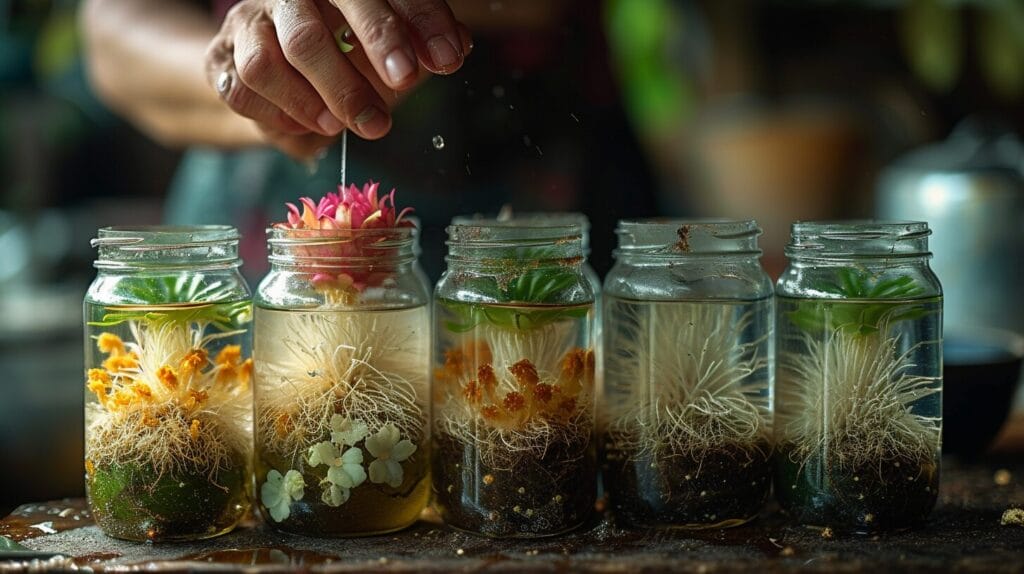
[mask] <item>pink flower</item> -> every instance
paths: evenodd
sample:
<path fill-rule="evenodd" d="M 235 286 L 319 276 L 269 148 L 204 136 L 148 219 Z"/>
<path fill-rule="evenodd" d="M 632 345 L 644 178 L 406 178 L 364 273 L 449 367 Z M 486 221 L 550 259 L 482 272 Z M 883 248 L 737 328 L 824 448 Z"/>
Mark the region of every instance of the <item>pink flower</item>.
<path fill-rule="evenodd" d="M 302 210 L 293 203 L 286 204 L 289 210 L 287 223 L 278 223 L 275 227 L 298 229 L 382 229 L 413 226 L 405 216 L 413 211 L 410 207 L 397 212 L 394 198 L 395 190 L 378 198 L 379 183 L 371 182 L 363 185 L 362 191 L 353 184 L 347 187 L 339 186 L 338 193 L 328 192 L 317 204 L 309 197 L 301 198 Z"/>
<path fill-rule="evenodd" d="M 381 284 L 390 274 L 378 271 L 372 273 L 359 267 L 366 264 L 356 258 L 387 257 L 395 248 L 374 247 L 376 243 L 392 239 L 391 234 L 377 232 L 364 235 L 359 231 L 383 230 L 415 227 L 406 217 L 413 209 L 408 208 L 398 211 L 395 205 L 395 190 L 378 198 L 379 183 L 369 182 L 361 190 L 354 185 L 346 187 L 339 186 L 337 193 L 329 192 L 317 202 L 307 197 L 300 198 L 301 210 L 296 204 L 288 203 L 287 222 L 274 224 L 273 228 L 287 230 L 316 230 L 331 231 L 325 237 L 338 240 L 323 244 L 296 247 L 296 256 L 319 258 L 352 258 L 354 263 L 343 272 L 324 272 L 322 266 L 312 271 L 310 280 L 317 289 L 354 293 L 362 292 L 369 286 Z M 295 237 L 316 238 L 305 233 Z"/>

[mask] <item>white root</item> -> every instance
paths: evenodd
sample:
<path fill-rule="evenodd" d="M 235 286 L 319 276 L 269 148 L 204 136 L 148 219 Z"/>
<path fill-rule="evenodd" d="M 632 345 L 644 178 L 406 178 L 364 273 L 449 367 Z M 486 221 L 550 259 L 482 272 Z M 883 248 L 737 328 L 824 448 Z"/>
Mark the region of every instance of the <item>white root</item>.
<path fill-rule="evenodd" d="M 331 415 L 338 414 L 365 421 L 372 433 L 389 423 L 397 426 L 403 436 L 419 443 L 426 423 L 425 397 L 428 358 L 423 355 L 424 344 L 414 338 L 427 335 L 398 329 L 374 312 L 326 313 L 298 313 L 288 318 L 281 342 L 287 352 L 274 351 L 274 360 L 258 360 L 256 367 L 257 391 L 257 427 L 261 446 L 297 464 L 310 445 L 329 437 Z"/>
<path fill-rule="evenodd" d="M 631 460 L 681 456 L 701 461 L 709 450 L 730 446 L 742 451 L 763 451 L 769 443 L 770 389 L 769 362 L 765 350 L 768 334 L 752 337 L 747 333 L 754 318 L 753 310 L 737 315 L 737 306 L 700 303 L 675 302 L 644 309 L 619 305 L 610 309 L 608 320 L 612 326 L 607 332 L 605 385 L 607 401 L 603 424 L 615 447 Z"/>

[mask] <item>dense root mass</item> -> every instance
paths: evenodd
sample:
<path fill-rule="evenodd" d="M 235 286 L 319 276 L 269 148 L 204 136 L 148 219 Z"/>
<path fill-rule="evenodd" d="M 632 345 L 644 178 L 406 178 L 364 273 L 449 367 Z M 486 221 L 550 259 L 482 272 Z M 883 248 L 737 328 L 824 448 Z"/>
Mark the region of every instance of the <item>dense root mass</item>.
<path fill-rule="evenodd" d="M 770 434 L 768 419 L 770 401 L 768 363 L 764 347 L 767 335 L 748 335 L 755 312 L 748 311 L 737 317 L 737 306 L 711 303 L 671 303 L 650 307 L 621 302 L 610 307 L 608 320 L 610 325 L 605 377 L 608 397 L 604 424 L 615 448 L 637 461 L 675 456 L 699 461 L 707 451 L 715 451 L 721 444 L 758 445 L 766 443 Z"/>
<path fill-rule="evenodd" d="M 774 490 L 782 508 L 802 523 L 867 532 L 908 527 L 924 520 L 936 502 L 939 474 L 941 415 L 941 354 L 939 302 L 902 301 L 834 302 L 826 304 L 780 301 L 780 309 L 789 320 L 780 332 L 779 373 L 777 403 L 778 435 Z"/>
<path fill-rule="evenodd" d="M 437 431 L 472 445 L 485 463 L 498 468 L 511 468 L 520 457 L 544 457 L 553 444 L 573 444 L 591 436 L 593 425 L 593 404 L 594 356 L 592 351 L 572 347 L 575 324 L 552 323 L 529 331 L 521 332 L 495 328 L 478 329 L 479 338 L 466 340 L 462 346 L 448 349 L 445 354 L 445 363 L 435 376 L 441 393 L 448 393 L 439 410 Z M 571 460 L 577 460 L 583 456 L 582 452 L 571 455 Z"/>
<path fill-rule="evenodd" d="M 332 537 L 380 534 L 406 527 L 417 519 L 429 497 L 429 446 L 426 437 L 429 360 L 429 311 L 424 307 L 383 310 L 257 310 L 257 406 L 257 485 L 261 510 L 271 527 L 292 533 Z"/>
<path fill-rule="evenodd" d="M 821 342 L 804 333 L 801 338 L 807 353 L 789 353 L 782 358 L 779 390 L 780 438 L 791 446 L 788 455 L 792 461 L 801 464 L 822 453 L 828 452 L 829 464 L 839 468 L 860 468 L 872 465 L 880 467 L 893 462 L 914 460 L 917 467 L 935 459 L 939 451 L 941 418 L 915 413 L 915 404 L 940 392 L 940 378 L 910 374 L 915 367 L 911 357 L 922 346 L 937 342 L 920 343 L 901 352 L 899 337 L 886 335 L 889 326 L 883 326 L 878 333 L 861 335 L 838 329 Z"/>
<path fill-rule="evenodd" d="M 609 393 L 621 395 L 608 406 L 609 429 L 618 447 L 638 459 L 661 455 L 682 455 L 697 459 L 703 451 L 723 443 L 751 444 L 764 440 L 768 433 L 766 417 L 768 397 L 768 380 L 765 375 L 766 359 L 758 356 L 757 350 L 764 338 L 741 345 L 742 334 L 749 324 L 750 314 L 735 321 L 732 308 L 712 305 L 677 304 L 658 308 L 658 322 L 680 327 L 662 330 L 651 336 L 650 316 L 620 322 L 626 327 L 616 339 L 619 344 L 609 353 L 606 377 Z"/>
<path fill-rule="evenodd" d="M 92 325 L 111 329 L 93 337 L 101 359 L 99 367 L 88 369 L 86 387 L 97 399 L 86 403 L 86 484 L 90 507 L 97 524 L 110 536 L 139 541 L 193 540 L 217 535 L 232 529 L 246 512 L 251 444 L 251 388 L 252 360 L 244 357 L 241 343 L 244 330 L 228 330 L 225 323 L 205 319 L 222 317 L 221 309 L 237 310 L 242 307 L 235 303 L 200 307 L 181 312 L 106 313 L 105 322 Z"/>
<path fill-rule="evenodd" d="M 225 345 L 211 361 L 208 350 L 215 341 L 240 335 L 241 331 L 206 334 L 206 324 L 140 320 L 128 322 L 132 341 L 123 341 L 115 334 L 107 332 L 97 336 L 97 346 L 107 356 L 102 368 L 90 369 L 86 386 L 97 396 L 98 402 L 87 405 L 87 467 L 130 464 L 153 469 L 156 479 L 166 474 L 203 474 L 212 478 L 222 471 L 236 468 L 249 448 L 249 429 L 251 398 L 249 387 L 252 365 L 251 359 L 242 359 L 239 345 Z"/>
<path fill-rule="evenodd" d="M 446 521 L 457 528 L 496 537 L 531 537 L 557 534 L 580 525 L 591 516 L 596 492 L 596 454 L 593 440 L 594 412 L 594 353 L 590 349 L 577 346 L 585 338 L 585 320 L 560 320 L 521 329 L 484 324 L 461 336 L 456 335 L 444 350 L 444 364 L 435 372 L 435 445 L 434 474 L 435 500 Z"/>
<path fill-rule="evenodd" d="M 402 435 L 418 442 L 426 422 L 425 408 L 426 368 L 422 342 L 412 339 L 426 334 L 396 327 L 373 312 L 318 313 L 295 313 L 283 319 L 288 325 L 280 331 L 282 350 L 266 351 L 257 368 L 258 389 L 257 432 L 262 447 L 280 457 L 297 462 L 311 445 L 330 436 L 332 415 L 338 414 L 365 421 L 372 433 L 392 423 Z"/>

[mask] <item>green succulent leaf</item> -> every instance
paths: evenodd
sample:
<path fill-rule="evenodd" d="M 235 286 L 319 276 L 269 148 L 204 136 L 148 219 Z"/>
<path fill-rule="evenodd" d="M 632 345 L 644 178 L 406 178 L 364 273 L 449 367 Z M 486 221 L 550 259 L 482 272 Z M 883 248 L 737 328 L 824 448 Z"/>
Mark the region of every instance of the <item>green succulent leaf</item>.
<path fill-rule="evenodd" d="M 184 324 L 193 323 L 204 323 L 212 325 L 223 332 L 236 329 L 246 322 L 251 312 L 251 305 L 249 300 L 220 304 L 212 304 L 196 306 L 183 307 L 179 309 L 171 308 L 161 309 L 156 311 L 144 308 L 140 309 L 122 310 L 105 314 L 101 321 L 90 322 L 90 326 L 108 327 L 118 325 L 127 321 L 142 321 L 158 324 L 168 322 Z"/>
<path fill-rule="evenodd" d="M 105 315 L 100 321 L 90 322 L 91 326 L 110 327 L 127 321 L 168 322 L 182 323 L 199 322 L 211 324 L 224 331 L 236 329 L 247 320 L 250 313 L 250 304 L 248 300 L 223 303 L 237 296 L 237 286 L 227 281 L 209 281 L 201 274 L 181 274 L 176 276 L 142 277 L 123 282 L 119 289 L 124 300 L 133 301 L 137 309 L 118 309 Z M 161 308 L 159 310 L 147 309 L 146 304 Z M 174 305 L 182 305 L 181 309 L 174 309 Z"/>
<path fill-rule="evenodd" d="M 466 289 L 493 301 L 510 305 L 507 306 L 478 303 L 470 303 L 442 300 L 442 304 L 455 315 L 455 319 L 445 323 L 447 330 L 456 333 L 468 332 L 482 324 L 516 330 L 530 330 L 562 319 L 585 317 L 590 308 L 577 306 L 569 307 L 561 305 L 561 295 L 581 282 L 578 270 L 574 268 L 560 267 L 540 267 L 524 271 L 505 286 L 501 286 L 493 276 L 470 279 L 465 282 Z M 509 260 L 535 260 L 552 258 L 553 254 L 544 249 L 529 249 L 509 254 Z M 515 306 L 520 303 L 527 305 L 551 305 L 550 309 L 534 307 L 530 308 Z"/>
<path fill-rule="evenodd" d="M 812 331 L 841 329 L 848 333 L 866 336 L 879 332 L 883 321 L 894 322 L 918 319 L 926 315 L 927 311 L 923 305 L 909 305 L 894 307 L 889 301 L 896 299 L 911 299 L 923 293 L 924 289 L 916 284 L 913 277 L 903 276 L 887 279 L 877 279 L 867 272 L 849 268 L 837 270 L 834 280 L 821 282 L 813 285 L 813 289 L 844 299 L 863 300 L 880 299 L 887 303 L 856 305 L 837 304 L 836 300 L 813 300 L 801 301 L 795 310 L 788 313 L 788 318 L 801 330 Z"/>

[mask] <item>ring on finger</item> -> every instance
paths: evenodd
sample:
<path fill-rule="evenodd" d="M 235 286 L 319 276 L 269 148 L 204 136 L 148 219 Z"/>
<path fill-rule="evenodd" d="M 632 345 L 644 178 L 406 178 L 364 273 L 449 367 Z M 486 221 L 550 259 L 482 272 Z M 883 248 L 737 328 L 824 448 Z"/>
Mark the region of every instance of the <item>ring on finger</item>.
<path fill-rule="evenodd" d="M 216 90 L 222 97 L 227 95 L 230 91 L 233 83 L 233 76 L 230 71 L 227 70 L 220 73 L 216 81 Z"/>
<path fill-rule="evenodd" d="M 348 53 L 355 49 L 357 40 L 356 36 L 350 25 L 345 25 L 334 34 L 335 40 L 340 50 L 344 53 Z"/>

